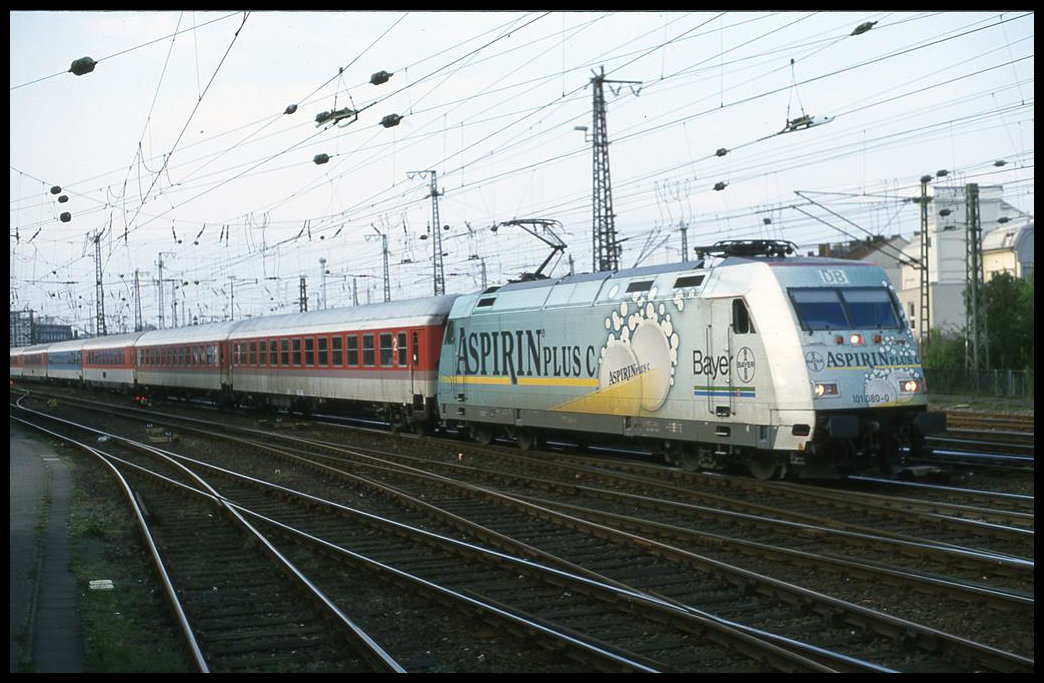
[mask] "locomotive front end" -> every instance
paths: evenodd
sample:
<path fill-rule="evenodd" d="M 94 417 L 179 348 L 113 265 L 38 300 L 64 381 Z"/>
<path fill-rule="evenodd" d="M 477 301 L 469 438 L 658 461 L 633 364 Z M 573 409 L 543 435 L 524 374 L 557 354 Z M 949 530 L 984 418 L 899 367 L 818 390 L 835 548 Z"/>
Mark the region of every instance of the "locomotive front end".
<path fill-rule="evenodd" d="M 809 441 L 795 459 L 802 463 L 803 476 L 828 476 L 869 470 L 890 471 L 900 464 L 905 454 L 922 450 L 925 435 L 945 429 L 944 415 L 929 412 L 924 373 L 918 346 L 882 268 L 867 263 L 823 261 L 798 269 L 789 269 L 779 275 L 793 311 L 801 341 L 807 384 L 815 414 Z"/>

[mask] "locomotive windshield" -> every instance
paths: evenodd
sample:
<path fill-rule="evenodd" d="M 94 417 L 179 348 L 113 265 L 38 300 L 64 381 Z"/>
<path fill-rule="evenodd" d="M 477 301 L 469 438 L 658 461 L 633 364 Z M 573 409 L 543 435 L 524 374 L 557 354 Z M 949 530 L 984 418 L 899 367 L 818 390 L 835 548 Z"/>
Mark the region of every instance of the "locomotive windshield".
<path fill-rule="evenodd" d="M 901 325 L 891 296 L 886 288 L 849 288 L 829 289 L 823 288 L 807 289 L 793 288 L 789 293 L 803 329 L 810 331 L 842 329 L 899 329 Z"/>

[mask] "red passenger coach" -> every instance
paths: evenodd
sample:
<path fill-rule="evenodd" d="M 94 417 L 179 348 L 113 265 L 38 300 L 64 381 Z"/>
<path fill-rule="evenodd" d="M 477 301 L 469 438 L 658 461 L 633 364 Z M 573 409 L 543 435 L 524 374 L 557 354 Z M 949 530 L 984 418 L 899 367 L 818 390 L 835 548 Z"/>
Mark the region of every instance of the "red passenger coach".
<path fill-rule="evenodd" d="M 20 347 L 10 347 L 10 380 L 12 384 L 21 379 L 24 371 L 24 349 Z"/>
<path fill-rule="evenodd" d="M 219 396 L 227 397 L 232 391 L 226 347 L 228 336 L 238 322 L 229 322 L 216 324 L 151 331 L 143 334 L 136 343 L 139 390 L 144 394 L 161 394 L 185 397 L 190 395 Z"/>
<path fill-rule="evenodd" d="M 47 376 L 47 362 L 46 351 L 50 344 L 44 343 L 23 348 L 19 356 L 19 375 L 23 381 L 36 381 L 41 382 L 45 380 Z"/>
<path fill-rule="evenodd" d="M 441 346 L 443 325 L 456 296 L 443 296 L 416 300 L 335 309 L 247 320 L 237 323 L 228 338 L 231 360 L 231 382 L 237 401 L 310 411 L 327 404 L 348 404 L 375 413 L 398 427 L 420 428 L 435 419 L 438 355 Z"/>
<path fill-rule="evenodd" d="M 134 345 L 142 333 L 129 334 L 100 337 L 84 340 L 83 345 L 83 382 L 89 386 L 100 388 L 106 388 L 118 391 L 129 391 L 136 385 L 136 375 Z"/>

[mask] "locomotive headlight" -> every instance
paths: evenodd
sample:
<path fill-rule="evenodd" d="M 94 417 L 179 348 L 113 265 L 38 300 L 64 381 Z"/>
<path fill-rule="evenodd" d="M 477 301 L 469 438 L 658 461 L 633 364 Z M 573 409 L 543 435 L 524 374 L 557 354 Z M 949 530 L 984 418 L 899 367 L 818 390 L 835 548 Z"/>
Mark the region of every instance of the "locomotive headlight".
<path fill-rule="evenodd" d="M 839 391 L 837 383 L 823 383 L 817 382 L 814 386 L 814 394 L 817 398 L 839 396 Z"/>
<path fill-rule="evenodd" d="M 853 345 L 862 345 L 864 341 L 862 334 L 852 334 L 850 338 L 850 343 Z"/>
<path fill-rule="evenodd" d="M 920 383 L 916 380 L 912 379 L 908 379 L 901 382 L 900 385 L 901 391 L 904 393 L 913 393 L 918 391 L 920 387 Z"/>

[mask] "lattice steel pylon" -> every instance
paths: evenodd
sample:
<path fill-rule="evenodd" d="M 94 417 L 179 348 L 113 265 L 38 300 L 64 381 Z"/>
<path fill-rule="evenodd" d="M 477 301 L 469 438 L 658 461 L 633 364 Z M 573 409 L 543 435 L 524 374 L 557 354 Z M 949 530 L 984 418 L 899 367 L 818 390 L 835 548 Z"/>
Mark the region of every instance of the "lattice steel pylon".
<path fill-rule="evenodd" d="M 436 170 L 431 170 L 408 172 L 406 176 L 411 177 L 417 174 L 431 174 L 430 196 L 432 200 L 432 214 L 431 235 L 433 242 L 433 271 L 434 293 L 437 296 L 445 294 L 445 279 L 441 241 L 442 226 L 440 224 L 438 201 L 440 194 L 437 188 Z"/>
<path fill-rule="evenodd" d="M 966 370 L 989 370 L 989 361 L 986 316 L 984 301 L 984 276 L 981 252 L 981 236 L 982 232 L 979 205 L 979 186 L 973 183 L 966 186 L 966 287 L 965 292 L 966 314 L 966 332 L 965 358 Z"/>
<path fill-rule="evenodd" d="M 614 271 L 619 269 L 620 248 L 615 229 L 615 215 L 613 211 L 609 158 L 609 145 L 606 118 L 606 109 L 603 84 L 607 83 L 640 85 L 641 81 L 613 81 L 605 79 L 604 67 L 591 79 L 593 94 L 593 129 L 592 141 L 593 155 L 593 270 L 598 271 Z"/>
<path fill-rule="evenodd" d="M 96 336 L 106 336 L 107 332 L 106 330 L 104 304 L 104 293 L 102 277 L 102 270 L 100 244 L 100 240 L 103 230 L 99 230 L 90 238 L 94 243 L 95 249 L 96 283 Z"/>
<path fill-rule="evenodd" d="M 919 311 L 918 330 L 923 350 L 930 341 L 930 303 L 929 250 L 930 244 L 928 226 L 928 205 L 931 200 L 927 193 L 927 184 L 932 180 L 932 176 L 926 175 L 921 178 L 922 191 L 920 199 L 921 217 L 920 250 L 920 268 Z"/>

